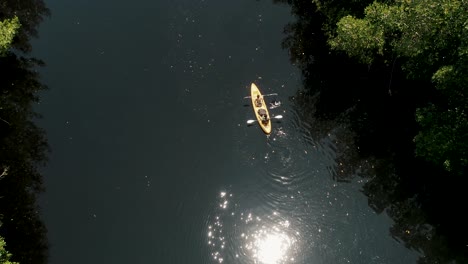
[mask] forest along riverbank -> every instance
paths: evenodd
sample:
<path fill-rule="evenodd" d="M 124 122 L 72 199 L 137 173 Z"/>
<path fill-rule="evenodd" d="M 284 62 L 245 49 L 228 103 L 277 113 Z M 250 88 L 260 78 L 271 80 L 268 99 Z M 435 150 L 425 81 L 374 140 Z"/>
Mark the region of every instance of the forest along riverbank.
<path fill-rule="evenodd" d="M 338 133 L 337 142 L 355 143 L 355 150 L 338 146 L 338 164 L 343 165 L 337 172 L 337 179 L 346 180 L 357 175 L 371 178 L 364 188 L 364 193 L 368 196 L 370 205 L 378 213 L 387 212 L 395 222 L 390 232 L 409 247 L 424 251 L 421 261 L 429 263 L 457 261 L 457 263 L 467 263 L 468 230 L 465 224 L 468 220 L 462 209 L 452 209 L 450 205 L 465 201 L 464 191 L 467 181 L 467 160 L 468 132 L 467 105 L 458 99 L 466 97 L 467 56 L 453 50 L 467 50 L 467 42 L 461 39 L 465 34 L 459 22 L 467 19 L 466 5 L 459 1 L 442 2 L 433 0 L 429 6 L 423 2 L 411 4 L 399 3 L 392 5 L 374 4 L 370 1 L 337 4 L 326 0 L 311 1 L 296 1 L 290 4 L 298 21 L 290 24 L 284 29 L 288 35 L 282 44 L 289 50 L 292 62 L 297 64 L 303 73 L 304 88 L 296 96 L 299 108 L 310 116 L 318 126 L 336 132 L 348 128 L 355 134 Z M 347 39 L 360 33 L 364 43 L 373 42 L 356 23 L 369 19 L 373 14 L 378 21 L 391 22 L 392 16 L 384 17 L 387 12 L 402 5 L 408 11 L 400 16 L 415 28 L 413 32 L 425 32 L 425 38 L 414 37 L 413 49 L 426 50 L 415 57 L 401 46 L 391 47 L 390 43 L 404 46 L 407 30 L 395 29 L 403 34 L 392 43 L 390 37 L 382 39 L 382 43 L 388 43 L 389 53 L 380 54 L 374 50 L 365 50 L 358 42 L 352 43 Z M 448 21 L 442 25 L 433 25 L 433 31 L 424 31 L 424 24 L 410 22 L 414 14 L 434 18 L 431 22 L 422 17 L 416 18 L 431 23 L 438 21 Z M 444 29 L 451 37 L 431 33 Z M 353 16 L 342 20 L 343 12 L 337 13 L 337 9 Z M 364 20 L 357 20 L 353 17 L 363 17 L 365 6 L 370 6 L 366 11 Z M 328 133 L 323 130 L 313 130 L 313 134 Z M 345 26 L 355 29 L 351 32 L 345 32 Z M 444 61 L 438 60 L 440 54 L 444 54 Z M 441 8 L 447 8 L 448 12 L 440 13 Z M 369 161 L 376 165 L 369 168 Z M 373 13 L 376 9 L 383 12 Z"/>
<path fill-rule="evenodd" d="M 37 30 L 42 20 L 50 13 L 43 1 L 22 1 L 20 5 L 14 1 L 6 1 L 1 4 L 0 17 L 0 39 L 0 61 L 0 198 L 0 254 L 3 261 L 12 261 L 22 263 L 32 263 L 45 264 L 48 260 L 48 248 L 47 231 L 40 215 L 40 209 L 37 204 L 37 197 L 44 189 L 42 175 L 40 170 L 47 160 L 48 146 L 45 132 L 34 123 L 38 116 L 34 109 L 35 104 L 39 101 L 39 92 L 47 89 L 41 82 L 36 69 L 44 64 L 41 60 L 30 56 L 31 48 L 30 39 L 37 36 Z"/>

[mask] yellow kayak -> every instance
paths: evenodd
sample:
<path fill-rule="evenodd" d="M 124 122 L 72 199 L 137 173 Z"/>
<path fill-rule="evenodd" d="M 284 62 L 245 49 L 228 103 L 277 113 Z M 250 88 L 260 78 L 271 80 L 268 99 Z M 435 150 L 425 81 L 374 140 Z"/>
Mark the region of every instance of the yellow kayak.
<path fill-rule="evenodd" d="M 271 123 L 270 116 L 268 110 L 268 108 L 258 87 L 253 83 L 251 85 L 251 97 L 253 109 L 256 116 L 259 124 L 262 129 L 266 134 L 270 134 L 271 132 Z"/>

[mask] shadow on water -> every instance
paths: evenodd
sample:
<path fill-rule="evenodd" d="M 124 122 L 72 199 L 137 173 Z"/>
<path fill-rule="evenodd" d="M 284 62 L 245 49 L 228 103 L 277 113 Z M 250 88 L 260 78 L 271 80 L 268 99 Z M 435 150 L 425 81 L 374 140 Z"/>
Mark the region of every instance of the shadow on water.
<path fill-rule="evenodd" d="M 43 191 L 42 176 L 39 170 L 46 162 L 48 147 L 44 131 L 35 125 L 34 119 L 40 117 L 34 112 L 33 105 L 39 101 L 38 93 L 46 88 L 40 81 L 36 68 L 43 65 L 41 61 L 27 56 L 26 53 L 31 51 L 30 37 L 37 37 L 37 26 L 49 12 L 42 0 L 34 0 L 18 1 L 7 0 L 0 2 L 0 22 L 15 15 L 19 18 L 21 26 L 13 42 L 13 47 L 17 52 L 9 52 L 4 57 L 0 57 L 0 144 L 1 148 L 0 155 L 0 224 L 0 236 L 5 237 L 6 249 L 13 255 L 11 260 L 21 263 L 48 263 L 48 244 L 46 236 L 47 231 L 41 219 L 36 199 L 38 194 Z"/>
<path fill-rule="evenodd" d="M 311 1 L 273 1 L 290 4 L 297 21 L 286 26 L 283 47 L 289 51 L 291 62 L 301 69 L 303 76 L 303 87 L 293 99 L 299 112 L 305 113 L 303 117 L 311 124 L 310 133 L 316 138 L 322 138 L 327 134 L 333 134 L 336 145 L 336 162 L 334 176 L 337 181 L 348 181 L 356 177 L 364 177 L 369 178 L 362 191 L 368 198 L 369 205 L 377 213 L 385 212 L 395 221 L 390 231 L 393 237 L 409 247 L 423 253 L 417 263 L 447 263 L 453 261 L 460 263 L 467 263 L 467 219 L 462 212 L 463 208 L 452 208 L 452 204 L 465 202 L 464 192 L 466 180 L 454 176 L 415 157 L 413 139 L 417 132 L 417 126 L 414 115 L 415 109 L 434 99 L 435 95 L 430 84 L 419 81 L 408 81 L 400 70 L 398 61 L 389 64 L 379 63 L 370 66 L 359 64 L 340 54 L 331 53 L 326 46 L 326 38 L 322 31 L 326 14 L 316 12 L 316 8 Z"/>

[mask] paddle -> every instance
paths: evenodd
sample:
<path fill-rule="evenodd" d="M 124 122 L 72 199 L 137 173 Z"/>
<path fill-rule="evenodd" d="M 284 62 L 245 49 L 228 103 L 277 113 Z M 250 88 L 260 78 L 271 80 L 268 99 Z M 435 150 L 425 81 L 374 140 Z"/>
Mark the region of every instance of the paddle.
<path fill-rule="evenodd" d="M 252 123 L 259 121 L 257 120 L 247 120 L 247 124 L 254 124 Z M 274 116 L 271 118 L 276 119 L 280 119 L 284 117 L 281 115 L 276 115 L 278 116 Z"/>
<path fill-rule="evenodd" d="M 267 96 L 278 95 L 277 93 L 272 93 L 270 94 L 262 95 L 263 97 Z M 244 99 L 248 99 L 252 97 L 250 96 L 245 96 Z"/>

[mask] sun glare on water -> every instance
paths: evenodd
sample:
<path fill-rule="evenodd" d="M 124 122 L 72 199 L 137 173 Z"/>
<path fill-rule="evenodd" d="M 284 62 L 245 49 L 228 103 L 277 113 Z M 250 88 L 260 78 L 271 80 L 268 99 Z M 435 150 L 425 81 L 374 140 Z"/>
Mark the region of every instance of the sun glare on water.
<path fill-rule="evenodd" d="M 256 259 L 259 263 L 264 264 L 278 264 L 283 263 L 286 259 L 288 250 L 291 244 L 291 241 L 287 235 L 278 233 L 270 233 L 268 234 L 262 234 L 258 236 L 255 242 Z"/>
<path fill-rule="evenodd" d="M 252 233 L 250 241 L 246 246 L 252 253 L 251 257 L 254 259 L 254 263 L 263 264 L 281 264 L 292 263 L 294 260 L 290 251 L 296 239 L 290 237 L 288 234 L 290 230 L 289 227 L 289 221 L 281 221 L 271 225 L 261 225 L 261 227 Z"/>
<path fill-rule="evenodd" d="M 221 192 L 219 201 L 218 214 L 214 216 L 213 221 L 207 226 L 208 244 L 211 249 L 211 257 L 215 263 L 242 263 L 265 264 L 294 264 L 297 253 L 300 233 L 292 227 L 289 221 L 279 213 L 275 212 L 268 214 L 256 215 L 253 211 L 235 210 L 240 208 L 236 203 L 232 201 L 233 195 L 225 192 Z"/>

